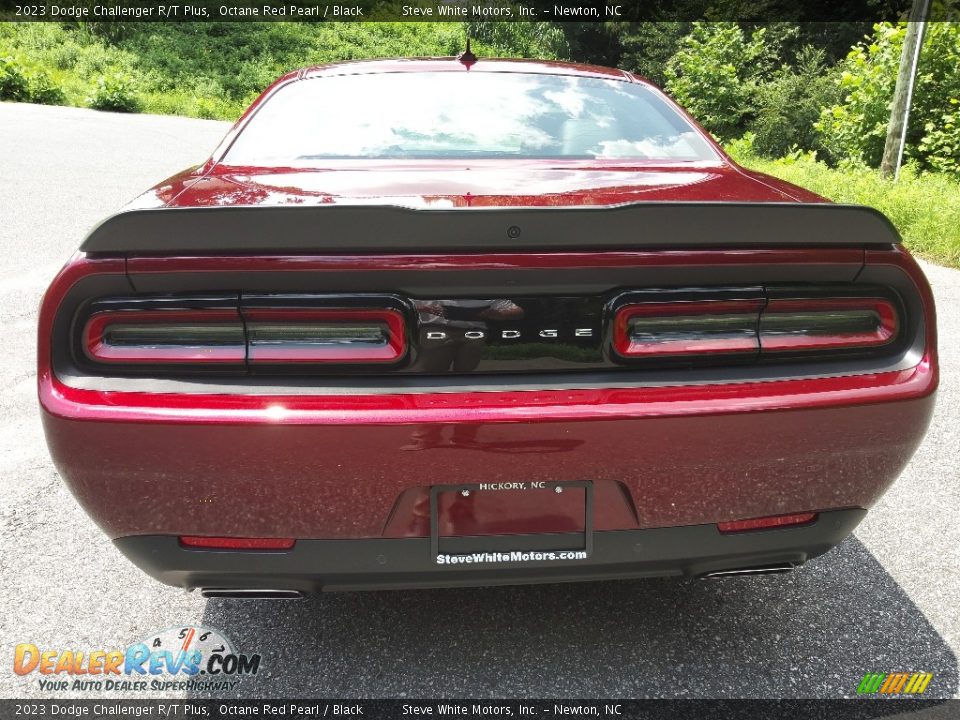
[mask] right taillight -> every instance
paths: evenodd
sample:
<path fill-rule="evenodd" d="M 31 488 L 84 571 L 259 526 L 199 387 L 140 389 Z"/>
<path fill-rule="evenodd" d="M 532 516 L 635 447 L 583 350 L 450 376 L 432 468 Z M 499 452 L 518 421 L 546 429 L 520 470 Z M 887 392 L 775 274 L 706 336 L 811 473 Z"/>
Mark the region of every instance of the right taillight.
<path fill-rule="evenodd" d="M 761 352 L 836 350 L 879 347 L 894 342 L 899 332 L 899 317 L 895 305 L 888 299 L 876 297 L 854 297 L 850 298 L 807 298 L 771 299 L 759 318 L 759 340 Z"/>
<path fill-rule="evenodd" d="M 902 322 L 898 303 L 879 289 L 856 289 L 855 294 L 846 288 L 737 288 L 637 291 L 620 296 L 613 302 L 611 344 L 614 356 L 622 361 L 705 362 L 721 363 L 755 359 L 777 359 L 817 353 L 842 355 L 850 351 L 882 351 L 902 336 Z"/>

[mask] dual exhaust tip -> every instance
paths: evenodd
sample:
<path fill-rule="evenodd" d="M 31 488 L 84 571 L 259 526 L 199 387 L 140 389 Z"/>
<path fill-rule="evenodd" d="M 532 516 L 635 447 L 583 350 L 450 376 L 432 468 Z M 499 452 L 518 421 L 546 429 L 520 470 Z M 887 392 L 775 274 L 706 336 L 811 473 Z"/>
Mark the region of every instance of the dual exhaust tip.
<path fill-rule="evenodd" d="M 230 589 L 202 588 L 201 593 L 202 597 L 210 599 L 237 599 L 260 600 L 288 600 L 301 599 L 304 595 L 301 591 L 285 589 Z"/>
<path fill-rule="evenodd" d="M 774 563 L 770 565 L 712 571 L 704 574 L 700 577 L 711 578 L 737 577 L 790 573 L 796 566 L 794 563 L 788 562 L 782 563 Z"/>

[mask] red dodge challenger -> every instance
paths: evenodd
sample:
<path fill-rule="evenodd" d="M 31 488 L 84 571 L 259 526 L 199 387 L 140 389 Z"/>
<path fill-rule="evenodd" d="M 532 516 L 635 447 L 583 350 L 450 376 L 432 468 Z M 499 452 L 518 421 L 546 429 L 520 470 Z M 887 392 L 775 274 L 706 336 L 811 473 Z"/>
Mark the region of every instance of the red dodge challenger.
<path fill-rule="evenodd" d="M 736 165 L 700 127 L 655 86 L 626 72 L 578 64 L 460 59 L 354 62 L 302 70 L 281 77 L 243 115 L 208 161 L 162 182 L 93 230 L 45 295 L 39 322 L 39 394 L 47 440 L 56 465 L 80 503 L 127 557 L 157 580 L 220 597 L 293 597 L 320 590 L 546 582 L 660 575 L 714 576 L 783 572 L 825 552 L 849 534 L 906 465 L 930 421 L 938 379 L 934 308 L 928 283 L 886 217 L 869 208 L 831 204 L 811 192 Z"/>

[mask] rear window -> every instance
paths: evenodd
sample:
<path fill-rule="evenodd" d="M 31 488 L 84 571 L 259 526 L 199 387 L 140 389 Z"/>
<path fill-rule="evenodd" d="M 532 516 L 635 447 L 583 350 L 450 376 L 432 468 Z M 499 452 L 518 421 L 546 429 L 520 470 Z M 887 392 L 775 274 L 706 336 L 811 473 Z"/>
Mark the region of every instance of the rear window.
<path fill-rule="evenodd" d="M 642 85 L 617 80 L 521 73 L 424 72 L 354 75 L 307 79 L 284 86 L 258 110 L 230 149 L 224 161 L 234 165 L 305 165 L 328 159 L 534 158 L 583 159 L 658 159 L 682 161 L 717 160 L 717 156 L 702 136 L 655 92 Z"/>

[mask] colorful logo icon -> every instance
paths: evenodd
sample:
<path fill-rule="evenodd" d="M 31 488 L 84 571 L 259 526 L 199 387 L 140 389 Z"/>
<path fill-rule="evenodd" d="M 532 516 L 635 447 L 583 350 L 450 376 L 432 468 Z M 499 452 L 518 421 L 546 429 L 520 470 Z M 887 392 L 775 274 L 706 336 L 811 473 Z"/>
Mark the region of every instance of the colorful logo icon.
<path fill-rule="evenodd" d="M 898 672 L 894 673 L 866 673 L 856 691 L 858 695 L 871 694 L 884 694 L 919 695 L 924 693 L 933 678 L 933 673 L 913 672 Z"/>

